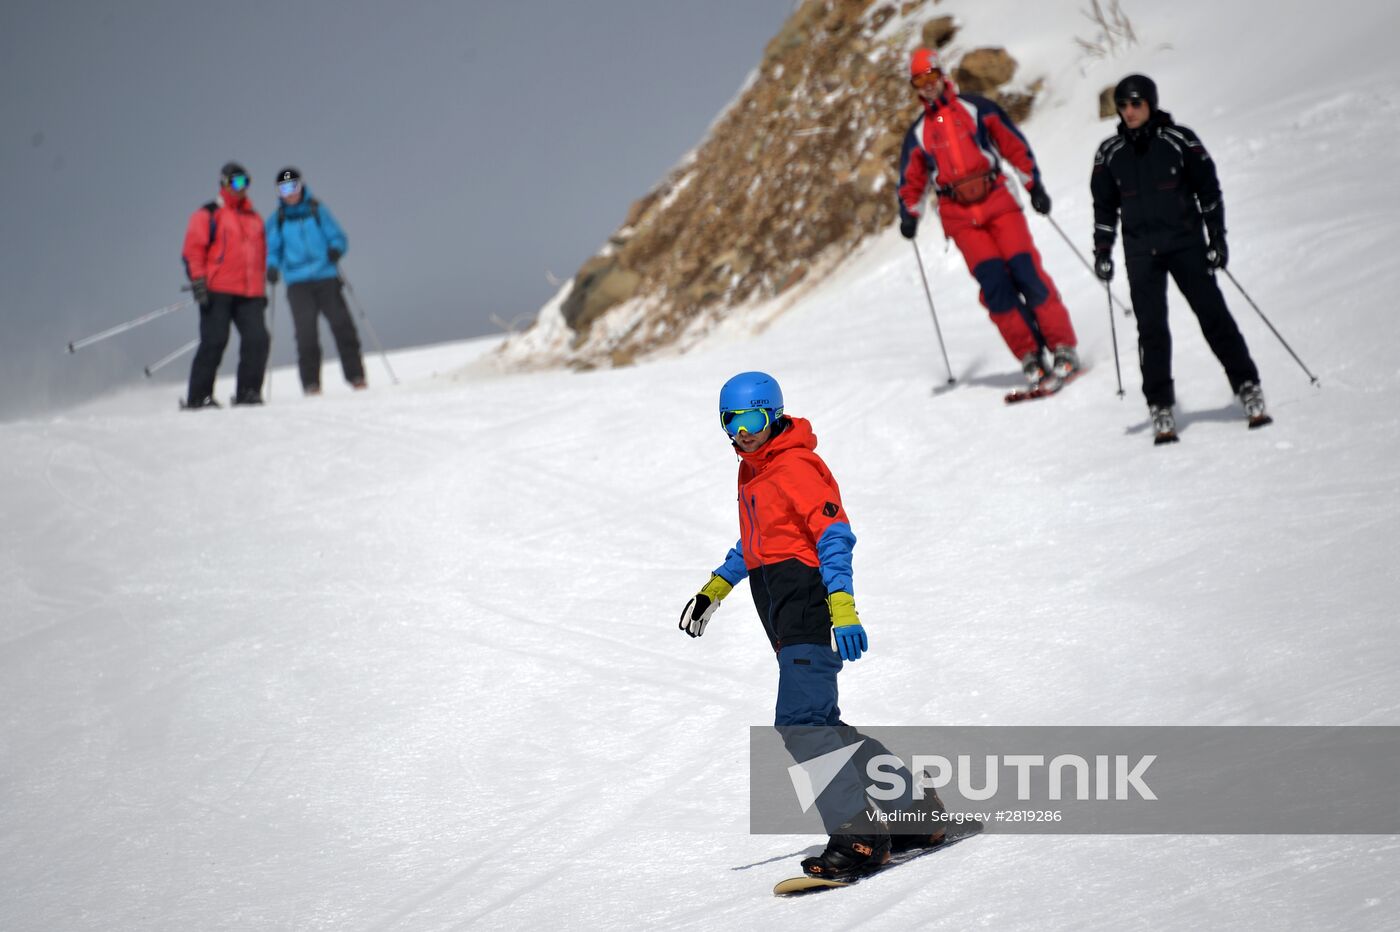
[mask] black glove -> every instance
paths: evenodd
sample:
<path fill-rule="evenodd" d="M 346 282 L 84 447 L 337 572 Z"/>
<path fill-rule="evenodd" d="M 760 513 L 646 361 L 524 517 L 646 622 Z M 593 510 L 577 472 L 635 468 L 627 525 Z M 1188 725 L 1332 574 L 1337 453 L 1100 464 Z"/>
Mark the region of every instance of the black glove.
<path fill-rule="evenodd" d="M 1216 270 L 1222 270 L 1226 268 L 1229 256 L 1228 249 L 1223 231 L 1211 231 L 1209 238 L 1209 242 L 1206 254 L 1206 262 L 1209 269 Z"/>
<path fill-rule="evenodd" d="M 333 265 L 338 263 L 343 254 L 341 250 L 331 246 L 327 251 L 327 256 Z"/>
<path fill-rule="evenodd" d="M 1095 254 L 1094 272 L 1098 279 L 1106 283 L 1112 280 L 1114 273 L 1114 264 L 1110 250 L 1098 250 Z"/>
<path fill-rule="evenodd" d="M 901 219 L 900 227 L 900 231 L 903 237 L 911 240 L 915 238 L 919 222 L 919 217 L 912 215 L 908 215 Z"/>
<path fill-rule="evenodd" d="M 266 273 L 266 281 L 271 285 L 276 285 L 280 278 L 279 268 L 275 267 L 268 267 Z"/>
<path fill-rule="evenodd" d="M 201 277 L 192 280 L 191 285 L 191 291 L 195 300 L 198 305 L 202 306 L 209 303 L 209 294 L 206 279 Z"/>
<path fill-rule="evenodd" d="M 1036 212 L 1042 215 L 1049 215 L 1051 210 L 1051 199 L 1041 182 L 1037 180 L 1033 184 L 1029 191 L 1030 200 L 1033 208 Z"/>

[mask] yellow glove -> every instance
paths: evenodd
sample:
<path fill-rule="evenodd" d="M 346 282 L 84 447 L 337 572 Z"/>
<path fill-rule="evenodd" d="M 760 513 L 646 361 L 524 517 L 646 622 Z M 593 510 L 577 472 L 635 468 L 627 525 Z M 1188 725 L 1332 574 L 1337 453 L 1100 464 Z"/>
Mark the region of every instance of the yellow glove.
<path fill-rule="evenodd" d="M 710 579 L 684 609 L 678 627 L 694 638 L 702 635 L 711 615 L 719 606 L 721 602 L 732 590 L 732 585 L 718 575 L 712 575 Z"/>
<path fill-rule="evenodd" d="M 829 594 L 827 601 L 831 617 L 836 648 L 844 661 L 853 661 L 859 659 L 864 651 L 868 651 L 868 637 L 861 624 L 854 603 L 853 597 L 849 592 L 839 591 Z"/>

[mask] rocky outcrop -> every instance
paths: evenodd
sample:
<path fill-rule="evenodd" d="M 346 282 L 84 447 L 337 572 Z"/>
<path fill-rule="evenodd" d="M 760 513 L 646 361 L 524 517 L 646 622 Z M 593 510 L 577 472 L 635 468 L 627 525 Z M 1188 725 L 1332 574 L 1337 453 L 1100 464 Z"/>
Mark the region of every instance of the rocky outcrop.
<path fill-rule="evenodd" d="M 533 331 L 507 341 L 502 354 L 513 364 L 623 365 L 645 352 L 699 336 L 734 307 L 774 298 L 828 267 L 896 219 L 897 158 L 905 130 L 919 110 L 904 75 L 908 50 L 925 43 L 946 48 L 959 31 L 955 16 L 934 12 L 935 2 L 915 0 L 898 5 L 867 0 L 805 0 L 767 45 L 761 62 L 738 99 L 719 117 L 697 149 L 627 211 L 626 219 L 598 255 L 583 263 L 561 299 L 549 303 Z M 1007 91 L 1017 66 L 1005 49 L 973 49 L 960 57 L 955 73 L 961 87 L 1001 99 L 1019 120 L 1028 114 L 1035 88 Z M 546 313 L 561 316 L 563 325 L 543 319 Z"/>

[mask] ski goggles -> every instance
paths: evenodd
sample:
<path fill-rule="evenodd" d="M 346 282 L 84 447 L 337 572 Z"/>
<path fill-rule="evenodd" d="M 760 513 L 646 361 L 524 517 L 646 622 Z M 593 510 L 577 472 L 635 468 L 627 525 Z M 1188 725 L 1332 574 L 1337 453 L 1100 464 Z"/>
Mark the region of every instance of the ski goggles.
<path fill-rule="evenodd" d="M 930 90 L 936 87 L 939 82 L 944 79 L 943 72 L 936 68 L 912 77 L 910 82 L 913 87 L 920 90 Z"/>
<path fill-rule="evenodd" d="M 296 179 L 284 181 L 278 183 L 277 188 L 280 197 L 290 197 L 296 194 L 301 188 L 301 181 Z"/>
<path fill-rule="evenodd" d="M 1146 101 L 1143 97 L 1134 96 L 1129 98 L 1118 99 L 1116 102 L 1117 109 L 1122 110 L 1129 109 L 1136 106 L 1148 106 Z"/>
<path fill-rule="evenodd" d="M 227 183 L 236 192 L 242 192 L 248 188 L 250 181 L 249 175 L 244 174 L 236 174 L 229 177 Z"/>
<path fill-rule="evenodd" d="M 757 434 L 769 427 L 772 422 L 768 409 L 761 408 L 747 409 L 725 411 L 720 414 L 723 427 L 730 437 L 737 437 L 740 433 Z"/>

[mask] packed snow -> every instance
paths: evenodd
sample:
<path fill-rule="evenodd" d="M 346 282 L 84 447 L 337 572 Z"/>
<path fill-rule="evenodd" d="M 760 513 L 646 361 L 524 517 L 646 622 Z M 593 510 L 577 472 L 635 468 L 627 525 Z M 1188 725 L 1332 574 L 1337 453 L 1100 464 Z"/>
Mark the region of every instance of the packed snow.
<path fill-rule="evenodd" d="M 748 834 L 748 726 L 770 723 L 777 675 L 744 585 L 695 641 L 676 631 L 676 616 L 736 538 L 734 459 L 715 416 L 718 387 L 732 373 L 758 367 L 782 381 L 790 412 L 811 419 L 856 531 L 855 592 L 872 650 L 841 675 L 843 717 L 856 724 L 1400 725 L 1396 547 L 1400 520 L 1400 316 L 1396 312 L 1400 193 L 1386 166 L 1400 144 L 1400 8 L 1341 3 L 1131 5 L 1140 45 L 1108 60 L 1077 59 L 1072 37 L 1091 30 L 1070 0 L 1029 8 L 1000 0 L 967 8 L 959 44 L 1004 43 L 1047 82 L 1045 104 L 1025 127 L 1055 201 L 1054 218 L 1083 252 L 1091 234 L 1087 181 L 1094 148 L 1113 126 L 1095 119 L 1098 90 L 1135 69 L 1157 77 L 1164 107 L 1200 134 L 1217 161 L 1226 198 L 1233 272 L 1322 383 L 1315 387 L 1232 285 L 1224 290 L 1259 365 L 1275 424 L 1252 432 L 1186 307 L 1172 291 L 1180 444 L 1154 448 L 1138 384 L 1132 319 L 1110 316 L 1104 292 L 1045 219 L 1030 225 L 1076 323 L 1090 372 L 1055 398 L 1007 408 L 1000 399 L 1021 377 L 981 307 L 961 259 L 927 223 L 920 240 L 957 385 L 948 390 L 911 247 L 891 230 L 754 336 L 738 321 L 695 350 L 612 372 L 501 374 L 489 339 L 393 354 L 397 387 L 371 352 L 369 393 L 331 385 L 320 399 L 300 398 L 294 369 L 277 370 L 269 406 L 177 414 L 174 386 L 142 386 L 56 418 L 0 424 L 0 891 L 0 928 L 8 930 L 735 928 L 1157 929 L 1400 928 L 1400 841 L 1393 836 L 987 836 L 848 890 L 790 901 L 769 894 L 823 839 Z M 1110 320 L 1116 323 L 1126 399 L 1117 398 Z"/>

